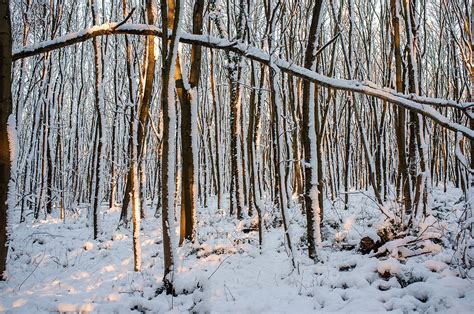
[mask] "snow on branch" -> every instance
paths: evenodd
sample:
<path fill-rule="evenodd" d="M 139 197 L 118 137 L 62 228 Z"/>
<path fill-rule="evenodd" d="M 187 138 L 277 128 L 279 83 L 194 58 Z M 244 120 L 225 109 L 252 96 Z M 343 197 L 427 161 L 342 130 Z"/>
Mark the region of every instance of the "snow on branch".
<path fill-rule="evenodd" d="M 474 131 L 463 125 L 453 122 L 432 107 L 446 106 L 458 109 L 466 113 L 474 104 L 470 103 L 460 104 L 449 100 L 400 94 L 391 89 L 380 87 L 371 82 L 363 82 L 355 80 L 350 80 L 331 78 L 284 60 L 273 57 L 272 61 L 281 71 L 328 88 L 359 93 L 387 101 L 430 118 L 440 125 L 455 132 L 459 132 L 470 139 L 474 139 Z M 81 42 L 99 36 L 119 34 L 140 35 L 154 35 L 160 38 L 162 31 L 155 26 L 143 24 L 130 24 L 107 23 L 76 32 L 68 34 L 49 41 L 45 41 L 13 50 L 12 59 L 16 60 L 47 52 Z M 181 32 L 180 42 L 199 45 L 209 48 L 231 51 L 258 62 L 268 65 L 270 64 L 270 57 L 264 50 L 238 42 L 231 42 L 227 39 L 214 37 L 207 35 L 198 35 Z"/>

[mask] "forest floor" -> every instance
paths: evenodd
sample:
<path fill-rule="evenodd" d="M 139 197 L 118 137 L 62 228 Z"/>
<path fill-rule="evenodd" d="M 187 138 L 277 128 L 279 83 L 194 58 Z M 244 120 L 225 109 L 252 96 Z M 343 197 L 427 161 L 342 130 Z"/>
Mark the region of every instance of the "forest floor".
<path fill-rule="evenodd" d="M 265 206 L 264 247 L 259 251 L 257 232 L 249 230 L 251 219 L 240 222 L 212 204 L 198 210 L 198 244 L 185 246 L 178 249 L 174 279 L 177 297 L 160 293 L 163 272 L 161 220 L 152 216 L 154 209 L 150 208 L 146 219 L 142 220 L 142 272 L 134 273 L 131 230 L 117 228 L 119 208 L 104 209 L 101 216 L 102 232 L 99 241 L 92 240 L 92 229 L 88 224 L 85 209 L 69 213 L 65 222 L 53 217 L 38 221 L 19 224 L 14 216 L 7 269 L 8 280 L 0 283 L 0 311 L 24 313 L 77 312 L 127 313 L 133 311 L 143 312 L 286 313 L 329 312 L 359 313 L 392 311 L 396 313 L 427 312 L 474 313 L 474 269 L 467 270 L 460 267 L 454 244 L 460 227 L 458 221 L 464 207 L 459 190 L 449 188 L 448 193 L 436 190 L 432 202 L 432 215 L 420 224 L 421 232 L 388 242 L 379 251 L 388 250 L 377 258 L 373 253 L 364 255 L 358 251 L 359 240 L 365 235 L 377 239 L 376 230 L 382 227 L 383 216 L 365 194 L 351 194 L 351 206 L 349 210 L 341 210 L 341 202 L 326 203 L 324 241 L 318 251 L 319 262 L 315 264 L 307 258 L 304 241 L 305 228 L 304 219 L 298 207 L 289 210 L 296 268 L 292 267 L 278 213 Z"/>

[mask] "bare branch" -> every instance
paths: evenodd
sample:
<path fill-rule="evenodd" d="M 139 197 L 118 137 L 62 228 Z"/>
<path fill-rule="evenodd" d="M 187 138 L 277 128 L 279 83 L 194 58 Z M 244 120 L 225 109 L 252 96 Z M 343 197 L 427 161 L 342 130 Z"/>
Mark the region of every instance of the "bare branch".
<path fill-rule="evenodd" d="M 119 23 L 113 28 L 114 30 L 118 28 L 127 22 L 131 17 L 135 10 L 135 7 L 133 8 L 132 9 L 127 16 L 123 21 Z"/>
<path fill-rule="evenodd" d="M 431 119 L 438 124 L 454 132 L 460 132 L 469 139 L 474 139 L 474 130 L 458 123 L 453 122 L 430 106 L 448 106 L 453 107 L 454 103 L 447 100 L 400 94 L 391 89 L 380 87 L 371 82 L 363 82 L 355 80 L 350 80 L 331 78 L 281 59 L 273 58 L 272 63 L 278 67 L 281 71 L 328 88 L 359 93 L 378 98 L 420 114 Z M 16 60 L 47 52 L 81 42 L 99 36 L 120 34 L 141 35 L 153 35 L 161 37 L 162 31 L 155 26 L 144 24 L 124 24 L 117 28 L 118 23 L 107 23 L 89 28 L 78 32 L 65 35 L 51 40 L 13 50 L 12 59 Z M 252 60 L 268 65 L 270 64 L 270 57 L 264 50 L 241 43 L 231 42 L 227 40 L 206 35 L 196 35 L 183 32 L 179 40 L 184 43 L 199 45 L 209 48 L 230 51 L 244 56 Z M 468 103 L 464 109 L 464 105 L 454 106 L 459 109 L 463 110 L 473 105 Z"/>

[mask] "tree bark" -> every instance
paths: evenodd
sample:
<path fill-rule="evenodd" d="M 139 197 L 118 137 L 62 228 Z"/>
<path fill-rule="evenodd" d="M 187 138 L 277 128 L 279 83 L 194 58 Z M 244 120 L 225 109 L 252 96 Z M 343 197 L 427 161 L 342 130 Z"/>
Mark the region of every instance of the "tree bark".
<path fill-rule="evenodd" d="M 411 195 L 406 150 L 406 134 L 405 129 L 406 111 L 402 108 L 397 108 L 396 113 L 396 134 L 398 150 L 398 171 L 397 188 L 398 194 L 403 193 L 403 198 L 404 209 L 407 214 L 411 213 Z M 402 72 L 402 62 L 400 38 L 400 0 L 391 0 L 392 23 L 395 54 L 396 88 L 397 92 L 403 93 L 404 91 Z"/>
<path fill-rule="evenodd" d="M 315 140 L 314 117 L 311 113 L 314 109 L 314 99 L 311 99 L 311 81 L 303 81 L 303 125 L 302 129 L 305 166 L 304 169 L 304 203 L 307 221 L 307 230 L 308 252 L 310 258 L 317 261 L 317 257 L 315 240 L 317 229 L 321 227 L 317 225 L 317 219 L 319 203 L 317 195 L 312 195 L 317 186 L 316 169 L 313 169 L 313 164 L 316 159 L 314 155 L 316 148 L 311 146 L 316 145 Z M 315 59 L 315 48 L 320 14 L 323 1 L 317 0 L 314 4 L 312 12 L 312 18 L 309 33 L 308 41 L 305 53 L 304 65 L 306 69 L 313 70 Z M 314 86 L 314 94 L 318 89 Z"/>
<path fill-rule="evenodd" d="M 182 169 L 181 192 L 181 219 L 179 244 L 181 245 L 185 239 L 191 241 L 195 241 L 196 199 L 196 175 L 197 165 L 195 165 L 195 161 L 197 153 L 195 146 L 197 134 L 196 122 L 197 116 L 198 91 L 201 63 L 201 47 L 198 45 L 192 45 L 191 50 L 191 68 L 188 82 L 187 78 L 183 77 L 179 55 L 176 63 L 175 76 L 177 93 L 181 104 L 181 151 Z M 193 9 L 193 34 L 202 34 L 204 2 L 203 0 L 196 0 Z"/>
<path fill-rule="evenodd" d="M 174 262 L 174 245 L 173 241 L 174 235 L 174 218 L 175 163 L 175 142 L 176 138 L 175 134 L 176 114 L 174 91 L 174 84 L 171 84 L 171 77 L 176 63 L 177 51 L 177 46 L 179 41 L 178 32 L 181 9 L 181 0 L 176 0 L 176 6 L 174 0 L 161 0 L 161 12 L 163 24 L 172 29 L 172 34 L 168 41 L 167 33 L 162 35 L 162 77 L 161 100 L 163 119 L 163 144 L 161 160 L 162 172 L 162 222 L 164 254 L 164 271 L 163 282 L 167 294 L 174 294 L 173 282 Z"/>
<path fill-rule="evenodd" d="M 10 153 L 11 144 L 8 138 L 8 120 L 12 110 L 11 85 L 12 50 L 9 0 L 1 0 L 0 3 L 0 34 L 0 280 L 5 280 L 4 274 L 6 263 L 8 250 L 7 241 L 8 236 L 7 227 L 7 219 L 9 207 L 7 203 L 9 187 L 10 173 L 11 168 Z"/>
<path fill-rule="evenodd" d="M 104 134 L 105 122 L 102 83 L 103 70 L 102 69 L 102 53 L 100 45 L 96 38 L 93 38 L 94 56 L 95 84 L 94 97 L 96 116 L 96 131 L 94 143 L 95 165 L 94 174 L 95 182 L 93 191 L 92 202 L 93 228 L 93 238 L 97 239 L 99 231 L 99 218 L 100 204 L 102 200 L 102 187 L 104 155 Z M 92 16 L 94 23 L 98 24 L 99 21 L 98 16 L 96 11 L 97 9 L 95 0 L 92 0 L 91 8 Z"/>

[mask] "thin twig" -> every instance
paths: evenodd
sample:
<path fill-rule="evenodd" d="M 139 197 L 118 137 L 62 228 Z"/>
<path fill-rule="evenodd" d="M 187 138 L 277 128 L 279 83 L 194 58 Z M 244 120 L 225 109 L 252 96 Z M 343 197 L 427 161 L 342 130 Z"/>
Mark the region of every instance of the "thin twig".
<path fill-rule="evenodd" d="M 24 239 L 23 241 L 25 241 L 30 238 L 31 238 L 36 235 L 45 235 L 53 237 L 60 237 L 64 238 L 64 236 L 60 235 L 53 234 L 46 232 L 37 232 L 33 233 L 29 235 L 25 238 Z"/>
<path fill-rule="evenodd" d="M 339 31 L 336 35 L 320 48 L 317 50 L 315 54 L 316 56 L 320 54 L 324 49 L 330 45 L 339 37 L 341 33 Z"/>
<path fill-rule="evenodd" d="M 235 303 L 236 300 L 229 287 L 225 284 L 224 285 L 224 286 L 227 290 L 232 298 L 232 299 Z"/>
<path fill-rule="evenodd" d="M 383 204 L 381 204 L 374 198 L 366 193 L 362 191 L 358 191 L 356 192 L 341 192 L 341 194 L 362 194 L 374 203 L 375 203 L 379 210 L 389 219 L 395 219 L 395 217 L 389 213 L 383 208 Z"/>
<path fill-rule="evenodd" d="M 115 30 L 127 22 L 131 17 L 135 10 L 135 7 L 133 7 L 127 16 L 123 21 L 119 23 L 111 29 Z"/>
<path fill-rule="evenodd" d="M 36 270 L 41 263 L 44 258 L 46 249 L 43 252 L 43 254 L 40 260 L 37 264 L 33 270 L 22 282 L 18 287 L 18 290 L 20 290 L 22 285 L 23 285 Z"/>
<path fill-rule="evenodd" d="M 222 260 L 218 266 L 214 271 L 208 278 L 208 280 L 214 275 L 221 266 L 223 263 L 223 262 L 227 260 L 231 255 L 228 255 L 227 257 Z"/>

